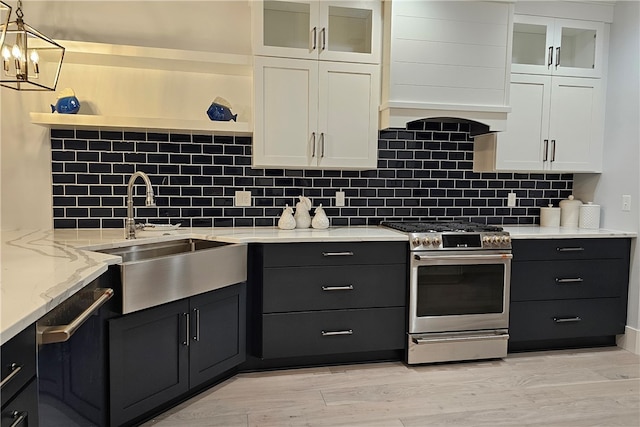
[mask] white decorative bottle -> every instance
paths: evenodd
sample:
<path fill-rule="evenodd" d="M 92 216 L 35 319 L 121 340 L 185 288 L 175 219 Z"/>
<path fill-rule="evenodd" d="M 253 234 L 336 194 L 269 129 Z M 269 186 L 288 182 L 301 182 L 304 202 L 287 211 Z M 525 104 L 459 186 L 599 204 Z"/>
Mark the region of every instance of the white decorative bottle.
<path fill-rule="evenodd" d="M 293 215 L 293 211 L 291 207 L 287 204 L 283 211 L 281 216 L 278 221 L 278 226 L 280 229 L 289 230 L 296 228 L 296 222 Z"/>
<path fill-rule="evenodd" d="M 323 208 L 321 203 L 315 210 L 315 214 L 312 220 L 311 226 L 315 229 L 327 229 L 329 226 L 329 220 Z"/>
<path fill-rule="evenodd" d="M 311 224 L 311 218 L 309 212 L 311 208 L 311 202 L 309 198 L 302 196 L 299 197 L 300 201 L 296 205 L 296 209 L 294 217 L 296 224 L 296 228 L 309 228 Z"/>

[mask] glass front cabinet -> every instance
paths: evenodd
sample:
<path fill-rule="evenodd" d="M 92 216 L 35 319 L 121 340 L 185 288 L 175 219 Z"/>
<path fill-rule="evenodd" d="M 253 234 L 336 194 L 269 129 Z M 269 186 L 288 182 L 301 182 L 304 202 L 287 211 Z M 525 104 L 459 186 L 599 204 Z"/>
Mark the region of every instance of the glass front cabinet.
<path fill-rule="evenodd" d="M 603 60 L 603 39 L 604 23 L 600 22 L 562 19 L 524 15 L 514 15 L 514 22 L 512 57 L 512 66 L 511 71 L 515 73 L 542 74 L 575 77 L 589 77 L 598 78 L 602 76 Z"/>
<path fill-rule="evenodd" d="M 369 63 L 379 63 L 381 56 L 381 10 L 380 1 L 345 1 L 265 0 L 252 3 L 254 54 L 258 55 L 306 59 Z"/>

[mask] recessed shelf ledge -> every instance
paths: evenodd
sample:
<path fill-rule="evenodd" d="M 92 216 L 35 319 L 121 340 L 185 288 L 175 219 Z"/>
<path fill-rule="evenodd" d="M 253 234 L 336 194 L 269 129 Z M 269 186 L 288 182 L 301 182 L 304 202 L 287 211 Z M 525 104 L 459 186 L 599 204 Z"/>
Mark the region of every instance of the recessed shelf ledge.
<path fill-rule="evenodd" d="M 42 113 L 30 112 L 31 123 L 55 129 L 66 129 L 73 128 L 96 129 L 104 128 L 115 129 L 134 129 L 140 131 L 177 131 L 181 133 L 193 133 L 200 132 L 221 135 L 229 135 L 248 136 L 252 135 L 250 124 L 245 122 L 230 122 L 160 118 L 128 117 L 70 114 Z"/>

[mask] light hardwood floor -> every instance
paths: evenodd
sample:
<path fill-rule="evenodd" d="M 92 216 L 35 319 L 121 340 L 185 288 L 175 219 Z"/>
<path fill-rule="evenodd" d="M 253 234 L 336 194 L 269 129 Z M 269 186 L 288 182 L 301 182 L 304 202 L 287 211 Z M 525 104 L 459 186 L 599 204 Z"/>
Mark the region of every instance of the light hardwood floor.
<path fill-rule="evenodd" d="M 297 369 L 241 374 L 201 394 L 146 423 L 144 427 L 197 426 L 253 427 L 258 426 L 352 426 L 366 427 L 465 426 L 640 426 L 640 356 L 615 347 L 512 354 L 503 360 L 411 366 L 398 362 Z"/>

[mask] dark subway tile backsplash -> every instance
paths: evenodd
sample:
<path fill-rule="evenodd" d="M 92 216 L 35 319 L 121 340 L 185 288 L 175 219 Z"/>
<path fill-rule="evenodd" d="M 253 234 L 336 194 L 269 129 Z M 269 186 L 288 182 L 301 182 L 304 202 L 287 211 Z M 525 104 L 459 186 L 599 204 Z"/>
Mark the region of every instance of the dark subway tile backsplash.
<path fill-rule="evenodd" d="M 473 143 L 467 125 L 417 120 L 405 128 L 379 131 L 379 160 L 377 169 L 364 171 L 338 170 L 251 169 L 251 137 L 243 137 L 135 132 L 106 130 L 51 130 L 53 184 L 53 215 L 55 228 L 123 228 L 126 214 L 126 185 L 131 174 L 139 170 L 149 174 L 156 194 L 156 208 L 145 208 L 143 184 L 136 182 L 134 202 L 138 222 L 179 223 L 186 227 L 275 226 L 284 205 L 294 206 L 300 194 L 311 198 L 314 208 L 321 203 L 334 226 L 375 225 L 386 219 L 453 219 L 505 225 L 539 223 L 539 207 L 564 199 L 572 192 L 573 178 L 572 174 L 514 173 L 473 173 Z M 252 207 L 234 207 L 234 191 L 251 191 L 253 203 Z M 335 191 L 346 191 L 346 207 L 334 207 L 333 203 Z M 518 207 L 506 207 L 509 192 L 517 193 Z"/>

